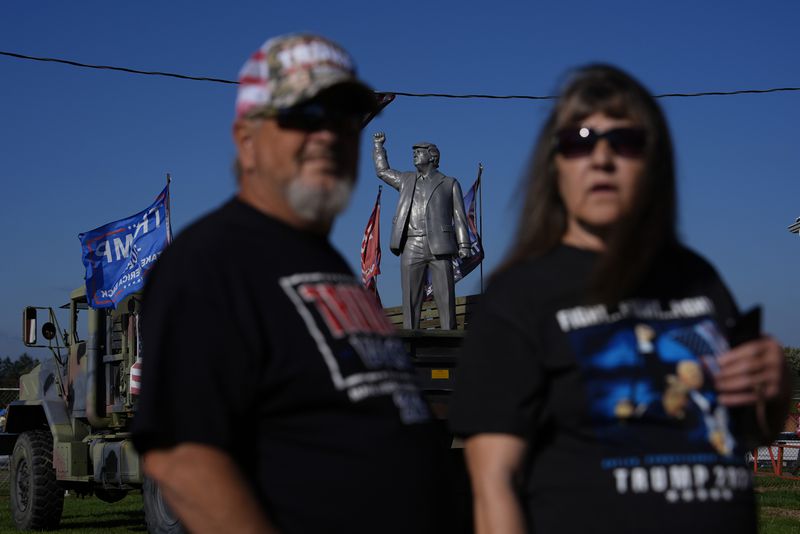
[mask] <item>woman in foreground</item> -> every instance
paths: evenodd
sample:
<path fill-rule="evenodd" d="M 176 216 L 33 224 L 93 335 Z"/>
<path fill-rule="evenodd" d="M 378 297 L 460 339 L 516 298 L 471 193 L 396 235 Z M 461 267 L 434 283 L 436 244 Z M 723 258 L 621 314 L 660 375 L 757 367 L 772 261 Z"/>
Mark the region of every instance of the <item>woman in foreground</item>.
<path fill-rule="evenodd" d="M 754 533 L 757 527 L 751 475 L 744 462 L 745 450 L 779 432 L 789 403 L 790 387 L 781 346 L 743 318 L 712 265 L 679 243 L 676 233 L 676 196 L 672 147 L 665 119 L 656 102 L 636 80 L 613 66 L 595 65 L 578 70 L 567 83 L 543 129 L 533 155 L 516 242 L 504 265 L 496 272 L 465 342 L 450 417 L 453 430 L 466 438 L 465 452 L 472 482 L 477 533 L 663 532 L 673 534 L 696 532 Z M 748 339 L 731 349 L 731 339 Z"/>

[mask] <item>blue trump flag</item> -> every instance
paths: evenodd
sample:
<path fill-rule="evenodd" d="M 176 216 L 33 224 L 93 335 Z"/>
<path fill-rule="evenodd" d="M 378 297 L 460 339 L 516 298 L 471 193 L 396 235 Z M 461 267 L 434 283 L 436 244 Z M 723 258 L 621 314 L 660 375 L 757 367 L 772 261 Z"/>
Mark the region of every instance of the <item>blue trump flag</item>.
<path fill-rule="evenodd" d="M 88 304 L 94 308 L 113 308 L 128 295 L 139 290 L 143 287 L 145 277 L 162 251 L 172 240 L 169 213 L 169 185 L 167 185 L 150 206 L 141 212 L 127 218 L 109 223 L 101 227 L 79 235 L 82 248 L 82 259 L 86 270 L 85 279 Z"/>

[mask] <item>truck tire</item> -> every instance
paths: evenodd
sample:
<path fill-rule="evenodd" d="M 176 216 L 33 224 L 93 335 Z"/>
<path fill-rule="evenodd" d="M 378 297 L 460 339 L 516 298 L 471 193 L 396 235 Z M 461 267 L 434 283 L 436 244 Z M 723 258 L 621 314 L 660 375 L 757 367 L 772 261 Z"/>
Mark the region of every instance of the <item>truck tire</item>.
<path fill-rule="evenodd" d="M 63 510 L 64 490 L 58 484 L 53 463 L 53 442 L 51 433 L 47 430 L 26 431 L 17 438 L 12 454 L 10 466 L 10 504 L 14 523 L 19 530 L 35 530 L 54 529 L 58 527 Z"/>
<path fill-rule="evenodd" d="M 145 477 L 142 490 L 144 507 L 145 520 L 149 534 L 186 534 L 187 532 L 164 500 L 160 488 L 157 483 L 148 477 Z"/>

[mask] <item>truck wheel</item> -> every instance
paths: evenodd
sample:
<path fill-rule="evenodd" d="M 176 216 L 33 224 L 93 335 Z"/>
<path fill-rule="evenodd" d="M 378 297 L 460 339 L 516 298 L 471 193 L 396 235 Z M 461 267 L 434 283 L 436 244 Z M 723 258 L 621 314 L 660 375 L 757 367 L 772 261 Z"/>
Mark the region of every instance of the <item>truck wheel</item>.
<path fill-rule="evenodd" d="M 63 510 L 64 490 L 58 484 L 53 464 L 53 445 L 51 432 L 43 430 L 23 432 L 15 443 L 11 459 L 10 470 L 10 504 L 14 523 L 19 530 L 32 530 L 53 529 L 58 527 Z"/>
<path fill-rule="evenodd" d="M 186 534 L 186 531 L 181 524 L 176 516 L 169 507 L 163 498 L 160 488 L 156 482 L 149 478 L 145 477 L 142 490 L 143 496 L 145 518 L 147 527 L 149 534 Z"/>

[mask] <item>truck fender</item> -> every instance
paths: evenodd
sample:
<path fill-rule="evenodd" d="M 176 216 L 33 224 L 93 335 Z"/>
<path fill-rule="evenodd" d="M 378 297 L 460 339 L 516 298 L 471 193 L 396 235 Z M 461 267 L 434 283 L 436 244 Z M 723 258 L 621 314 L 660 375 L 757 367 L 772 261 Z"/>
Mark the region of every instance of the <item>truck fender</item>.
<path fill-rule="evenodd" d="M 60 400 L 15 401 L 9 404 L 5 430 L 8 433 L 20 434 L 30 430 L 50 429 L 55 443 L 72 440 L 72 427 L 65 404 Z"/>

